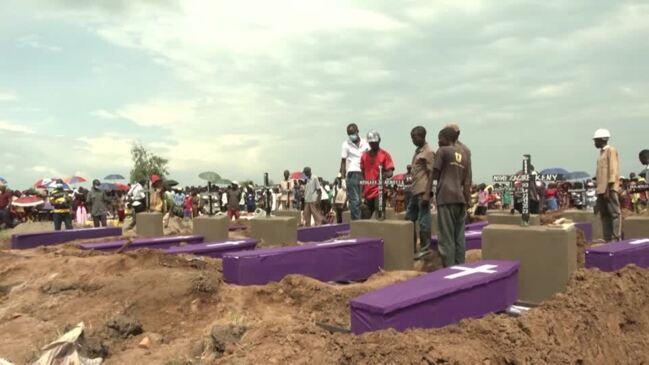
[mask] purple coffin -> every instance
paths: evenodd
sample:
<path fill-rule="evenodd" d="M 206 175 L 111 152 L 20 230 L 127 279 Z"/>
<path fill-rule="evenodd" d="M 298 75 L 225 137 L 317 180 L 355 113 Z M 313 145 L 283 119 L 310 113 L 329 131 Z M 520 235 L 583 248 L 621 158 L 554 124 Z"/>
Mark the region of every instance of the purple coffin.
<path fill-rule="evenodd" d="M 519 263 L 511 261 L 486 260 L 444 269 L 375 291 L 356 298 L 351 301 L 351 324 L 353 333 L 358 334 L 391 328 L 401 331 L 411 328 L 437 328 L 456 323 L 467 318 L 477 318 L 493 312 L 504 311 L 518 299 L 518 275 Z"/>
<path fill-rule="evenodd" d="M 91 239 L 107 237 L 122 236 L 122 229 L 119 227 L 104 227 L 100 228 L 80 229 L 50 232 L 18 234 L 11 235 L 11 249 L 23 249 L 34 248 L 40 246 L 56 244 L 77 240 L 86 239 Z"/>
<path fill-rule="evenodd" d="M 356 238 L 320 243 L 312 243 L 299 246 L 276 248 L 223 254 L 223 267 L 224 281 L 231 284 L 246 285 L 263 285 L 273 281 L 279 281 L 286 276 L 292 274 L 298 274 L 314 278 L 323 282 L 336 281 L 353 281 L 365 279 L 380 270 L 384 266 L 383 241 L 378 238 Z"/>
<path fill-rule="evenodd" d="M 488 221 L 478 221 L 480 222 L 469 223 L 471 224 L 466 224 L 465 229 L 468 231 L 479 231 L 481 230 L 488 225 Z"/>
<path fill-rule="evenodd" d="M 470 231 L 465 231 L 465 250 L 477 249 L 481 249 L 482 231 L 477 231 L 474 230 Z M 432 236 L 431 240 L 431 244 L 433 247 L 437 247 L 439 243 L 438 236 Z"/>
<path fill-rule="evenodd" d="M 188 244 L 196 244 L 204 242 L 204 236 L 191 235 L 189 236 L 175 236 L 152 238 L 147 238 L 135 240 L 126 250 L 134 250 L 139 248 L 164 249 L 179 245 L 179 244 L 184 242 Z M 120 248 L 128 241 L 124 240 L 120 240 L 118 241 L 100 243 L 82 243 L 79 248 L 88 250 L 92 249 L 102 251 L 112 251 Z"/>
<path fill-rule="evenodd" d="M 225 253 L 252 250 L 256 248 L 258 241 L 254 239 L 243 239 L 241 240 L 233 240 L 207 243 L 203 243 L 184 246 L 172 247 L 165 250 L 166 253 L 173 254 L 191 254 L 199 256 L 204 256 L 216 258 L 221 258 Z"/>
<path fill-rule="evenodd" d="M 321 242 L 334 239 L 338 237 L 338 233 L 342 231 L 350 231 L 350 224 L 327 224 L 313 227 L 309 227 L 299 228 L 297 231 L 297 238 L 299 242 Z"/>
<path fill-rule="evenodd" d="M 631 239 L 619 242 L 604 245 L 586 250 L 586 260 L 585 264 L 586 268 L 597 268 L 603 271 L 608 272 L 617 271 L 630 264 L 634 264 L 643 268 L 649 268 L 649 238 Z"/>
<path fill-rule="evenodd" d="M 586 242 L 592 242 L 593 238 L 593 231 L 592 224 L 588 222 L 577 222 L 579 223 L 575 223 L 575 227 L 582 230 L 583 231 L 585 236 Z"/>

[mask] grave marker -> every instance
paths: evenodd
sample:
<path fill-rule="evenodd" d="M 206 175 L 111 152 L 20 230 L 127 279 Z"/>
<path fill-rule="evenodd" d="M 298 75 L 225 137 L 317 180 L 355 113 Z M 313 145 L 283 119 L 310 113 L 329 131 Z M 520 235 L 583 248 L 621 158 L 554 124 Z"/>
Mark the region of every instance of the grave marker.
<path fill-rule="evenodd" d="M 385 199 L 384 195 L 385 187 L 391 186 L 404 187 L 404 181 L 400 180 L 384 179 L 383 176 L 383 166 L 379 164 L 379 176 L 378 180 L 361 180 L 359 185 L 378 185 L 379 192 L 376 212 L 378 220 L 385 220 Z"/>
<path fill-rule="evenodd" d="M 541 181 L 548 182 L 561 180 L 564 176 L 557 174 L 540 174 L 538 175 L 533 173 L 531 163 L 531 155 L 525 154 L 523 157 L 523 166 L 522 175 L 494 175 L 492 178 L 494 182 L 507 183 L 521 182 L 522 200 L 522 225 L 529 226 L 530 222 L 530 201 L 532 193 L 532 189 L 536 189 L 536 180 Z"/>

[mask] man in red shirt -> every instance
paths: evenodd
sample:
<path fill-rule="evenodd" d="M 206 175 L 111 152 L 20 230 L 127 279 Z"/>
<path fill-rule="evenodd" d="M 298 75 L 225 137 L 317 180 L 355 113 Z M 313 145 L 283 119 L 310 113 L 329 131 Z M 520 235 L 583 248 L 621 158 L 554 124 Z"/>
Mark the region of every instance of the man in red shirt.
<path fill-rule="evenodd" d="M 370 150 L 363 153 L 360 163 L 361 169 L 365 180 L 378 180 L 379 176 L 379 166 L 383 166 L 383 178 L 386 179 L 392 177 L 395 167 L 392 159 L 389 153 L 379 147 L 381 139 L 379 133 L 375 131 L 370 131 L 367 136 L 367 140 L 370 146 Z M 363 196 L 366 204 L 369 210 L 369 215 L 363 218 L 369 219 L 378 208 L 379 186 L 374 184 L 364 186 Z M 385 210 L 385 191 L 384 189 L 383 206 Z"/>

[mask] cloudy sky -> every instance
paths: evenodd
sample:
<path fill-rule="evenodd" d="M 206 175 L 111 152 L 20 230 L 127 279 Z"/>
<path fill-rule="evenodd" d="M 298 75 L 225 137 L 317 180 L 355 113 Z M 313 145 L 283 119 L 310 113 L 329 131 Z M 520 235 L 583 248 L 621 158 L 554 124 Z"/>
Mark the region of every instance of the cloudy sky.
<path fill-rule="evenodd" d="M 135 140 L 171 161 L 171 176 L 188 184 L 196 183 L 199 171 L 213 170 L 233 179 L 252 178 L 259 181 L 266 170 L 277 180 L 284 169 L 296 170 L 310 164 L 317 176 L 335 177 L 346 124 L 357 121 L 363 134 L 374 128 L 382 134 L 384 147 L 393 154 L 398 170 L 404 170 L 414 151 L 408 135 L 412 126 L 424 124 L 433 143 L 441 126 L 455 120 L 462 128 L 462 140 L 473 149 L 475 177 L 486 181 L 493 174 L 518 170 L 522 153 L 532 153 L 535 166 L 593 171 L 597 152 L 590 141 L 595 128 L 609 128 L 622 157 L 623 173 L 639 170 L 637 152 L 649 145 L 649 3 L 645 1 L 564 0 L 528 1 L 431 0 L 419 1 L 259 0 L 255 1 L 185 0 L 4 0 L 0 2 L 0 175 L 16 187 L 27 187 L 39 178 L 75 174 L 92 178 L 114 173 L 129 174 L 129 148 Z"/>

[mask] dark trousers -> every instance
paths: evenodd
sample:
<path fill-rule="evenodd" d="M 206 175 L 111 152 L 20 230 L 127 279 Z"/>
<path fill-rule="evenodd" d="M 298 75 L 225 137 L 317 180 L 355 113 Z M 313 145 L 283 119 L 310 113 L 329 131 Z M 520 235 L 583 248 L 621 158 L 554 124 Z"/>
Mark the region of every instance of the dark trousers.
<path fill-rule="evenodd" d="M 419 230 L 420 248 L 422 251 L 428 249 L 431 243 L 432 217 L 430 203 L 425 203 L 423 200 L 423 194 L 412 196 L 407 209 L 406 220 L 412 221 L 415 226 L 419 225 Z M 414 233 L 413 241 L 414 248 L 414 252 L 416 252 L 416 244 L 417 240 L 416 233 Z"/>
<path fill-rule="evenodd" d="M 614 191 L 610 191 L 608 195 L 602 194 L 598 195 L 597 200 L 597 206 L 602 224 L 604 240 L 607 242 L 616 241 L 620 241 L 622 234 L 622 225 L 621 221 L 622 219 L 618 193 Z"/>
<path fill-rule="evenodd" d="M 4 223 L 7 229 L 12 228 L 12 220 L 11 215 L 9 209 L 0 209 L 0 226 Z"/>
<path fill-rule="evenodd" d="M 132 221 L 129 227 L 127 228 L 131 229 L 136 226 L 136 217 L 138 213 L 141 213 L 145 211 L 145 209 L 146 209 L 144 204 L 141 204 L 137 206 L 133 206 Z"/>
<path fill-rule="evenodd" d="M 93 222 L 95 228 L 99 227 L 101 223 L 102 228 L 107 226 L 107 218 L 105 214 L 97 216 L 92 216 Z"/>
<path fill-rule="evenodd" d="M 335 204 L 336 220 L 338 225 L 343 223 L 343 217 L 344 205 L 342 204 Z"/>
<path fill-rule="evenodd" d="M 72 226 L 72 215 L 69 213 L 54 213 L 53 216 L 54 225 L 55 231 L 60 231 L 63 223 L 65 224 L 65 229 L 70 231 L 73 227 Z"/>
<path fill-rule="evenodd" d="M 374 214 L 376 213 L 376 218 L 378 218 L 378 197 L 375 198 L 366 200 L 367 211 L 363 217 L 361 218 L 366 219 L 371 219 Z M 382 207 L 385 216 L 386 203 L 387 203 L 384 195 L 384 197 Z"/>
<path fill-rule="evenodd" d="M 466 206 L 463 204 L 450 204 L 448 205 L 442 205 L 438 206 L 438 235 L 439 239 L 438 244 L 438 249 L 442 258 L 443 267 L 449 267 L 454 265 L 463 264 L 465 261 L 465 232 Z"/>

